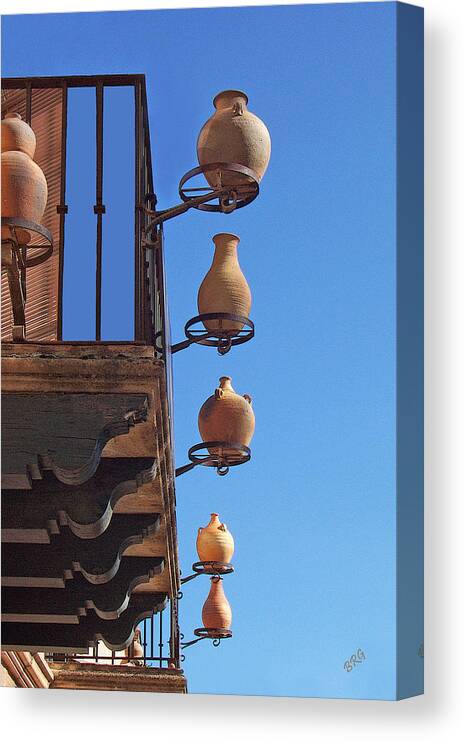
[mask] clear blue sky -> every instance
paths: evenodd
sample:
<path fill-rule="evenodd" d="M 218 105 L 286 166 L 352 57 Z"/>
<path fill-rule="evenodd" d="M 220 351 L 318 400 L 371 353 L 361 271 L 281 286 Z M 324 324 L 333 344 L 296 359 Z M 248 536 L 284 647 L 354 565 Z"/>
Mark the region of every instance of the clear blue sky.
<path fill-rule="evenodd" d="M 216 510 L 236 537 L 235 573 L 223 582 L 232 607 L 234 637 L 216 649 L 206 641 L 186 651 L 185 669 L 191 692 L 372 698 L 392 698 L 395 692 L 395 101 L 395 3 L 364 4 L 19 16 L 3 17 L 3 72 L 4 76 L 145 73 L 147 81 L 156 189 L 162 209 L 176 202 L 179 177 L 196 164 L 195 144 L 199 129 L 212 112 L 212 96 L 226 87 L 246 90 L 252 110 L 266 122 L 272 137 L 272 158 L 259 198 L 249 207 L 229 216 L 194 212 L 165 225 L 168 288 L 174 340 L 181 339 L 184 322 L 196 313 L 196 293 L 212 258 L 212 235 L 223 230 L 240 234 L 239 259 L 252 290 L 255 339 L 221 359 L 214 350 L 194 347 L 174 357 L 176 464 L 186 463 L 186 450 L 199 440 L 196 413 L 223 373 L 231 375 L 237 392 L 251 394 L 257 421 L 252 461 L 222 479 L 202 467 L 178 479 L 177 492 L 181 564 L 185 574 L 196 559 L 195 534 Z M 93 296 L 83 290 L 95 244 L 92 132 L 79 118 L 80 102 L 76 96 L 69 101 L 78 116 L 70 131 L 81 152 L 68 199 L 76 205 L 68 220 L 69 234 L 79 224 L 80 234 L 67 258 L 67 337 L 86 337 Z M 113 211 L 110 230 L 112 259 L 107 246 L 104 324 L 105 337 L 127 337 L 130 305 L 110 293 L 130 280 L 131 230 Z M 131 199 L 131 151 L 113 155 L 106 150 L 105 198 Z M 187 639 L 201 622 L 200 612 L 210 585 L 201 578 L 186 586 L 180 606 L 182 629 Z M 128 124 L 123 97 L 106 97 L 106 116 L 119 131 Z M 368 659 L 351 673 L 344 672 L 343 663 L 360 646 Z M 82 174 L 88 161 L 91 181 Z"/>

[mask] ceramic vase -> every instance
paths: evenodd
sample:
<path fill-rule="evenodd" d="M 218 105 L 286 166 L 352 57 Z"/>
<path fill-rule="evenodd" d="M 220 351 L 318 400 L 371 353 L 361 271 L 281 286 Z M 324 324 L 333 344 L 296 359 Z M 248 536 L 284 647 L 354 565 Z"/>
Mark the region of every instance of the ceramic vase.
<path fill-rule="evenodd" d="M 141 643 L 141 633 L 139 629 L 136 629 L 134 635 L 134 639 L 132 643 L 126 648 L 125 653 L 126 657 L 121 660 L 119 664 L 124 665 L 122 664 L 143 665 L 143 660 L 144 652 L 143 647 Z"/>
<path fill-rule="evenodd" d="M 229 630 L 232 620 L 232 613 L 230 605 L 224 593 L 222 579 L 218 577 L 212 577 L 210 591 L 202 610 L 202 620 L 205 628 L 210 629 Z"/>
<path fill-rule="evenodd" d="M 248 446 L 253 435 L 255 426 L 255 418 L 251 404 L 251 397 L 247 395 L 242 396 L 236 393 L 231 384 L 231 377 L 224 376 L 220 378 L 219 386 L 215 391 L 204 403 L 199 411 L 198 422 L 199 431 L 203 441 L 221 441 Z M 220 450 L 216 447 L 208 449 L 211 454 L 238 455 L 237 451 L 224 447 Z"/>
<path fill-rule="evenodd" d="M 2 195 L 1 199 L 2 207 L 2 217 L 19 217 L 40 224 L 47 202 L 47 182 L 41 168 L 34 162 L 33 157 L 35 152 L 36 140 L 33 130 L 21 118 L 19 114 L 8 113 L 2 121 L 2 172 L 1 179 Z M 24 244 L 30 241 L 30 234 L 25 230 L 16 230 L 19 241 Z M 6 226 L 2 228 L 2 238 L 10 237 L 10 228 Z"/>
<path fill-rule="evenodd" d="M 199 560 L 203 562 L 212 561 L 226 563 L 230 563 L 234 552 L 234 541 L 232 536 L 225 524 L 221 523 L 217 513 L 212 513 L 210 522 L 207 526 L 199 529 L 196 544 Z"/>
<path fill-rule="evenodd" d="M 249 317 L 252 302 L 250 289 L 240 267 L 237 254 L 237 249 L 240 238 L 234 234 L 220 233 L 213 237 L 215 248 L 212 264 L 201 284 L 198 294 L 198 308 L 199 314 L 221 312 Z M 242 323 L 226 320 L 208 320 L 203 323 L 207 330 L 233 335 L 244 327 Z"/>
<path fill-rule="evenodd" d="M 203 165 L 216 162 L 233 163 L 249 167 L 256 175 L 259 182 L 263 176 L 269 163 L 271 151 L 271 139 L 267 128 L 261 120 L 247 109 L 248 97 L 243 91 L 227 90 L 217 94 L 213 102 L 216 112 L 204 125 L 200 132 L 197 143 L 198 164 Z M 227 185 L 245 184 L 251 181 L 247 176 L 225 172 L 222 176 L 222 184 Z M 219 186 L 218 174 L 212 171 L 204 174 L 211 187 Z"/>

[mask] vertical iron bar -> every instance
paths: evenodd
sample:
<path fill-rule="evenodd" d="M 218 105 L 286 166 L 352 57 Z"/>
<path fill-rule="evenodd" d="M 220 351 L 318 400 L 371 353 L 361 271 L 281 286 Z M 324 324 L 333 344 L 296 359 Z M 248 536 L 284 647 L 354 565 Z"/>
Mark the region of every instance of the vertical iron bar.
<path fill-rule="evenodd" d="M 96 204 L 94 207 L 94 212 L 97 216 L 96 258 L 96 340 L 101 341 L 101 298 L 102 276 L 102 216 L 105 211 L 102 200 L 103 192 L 103 85 L 100 81 L 96 87 Z"/>
<path fill-rule="evenodd" d="M 142 250 L 141 239 L 142 219 L 142 215 L 140 207 L 142 194 L 141 195 L 142 151 L 142 113 L 141 86 L 140 82 L 135 82 L 135 141 L 135 239 L 134 243 L 135 255 L 134 288 L 134 337 L 136 341 L 143 339 L 144 334 L 143 327 L 143 323 L 142 286 L 141 256 Z"/>
<path fill-rule="evenodd" d="M 179 636 L 178 613 L 178 602 L 176 597 L 171 598 L 171 637 L 170 642 L 171 658 L 176 668 L 179 668 Z"/>
<path fill-rule="evenodd" d="M 151 646 L 150 653 L 152 657 L 155 655 L 154 648 L 154 629 L 155 615 L 152 615 L 150 619 L 151 639 Z"/>
<path fill-rule="evenodd" d="M 26 123 L 31 127 L 32 113 L 32 85 L 29 80 L 26 85 L 26 110 L 25 115 Z"/>
<path fill-rule="evenodd" d="M 146 618 L 145 620 L 144 618 L 144 639 L 143 643 L 144 649 L 144 666 L 148 665 L 147 664 L 147 659 L 146 659 L 148 654 L 147 649 L 148 644 L 147 639 L 147 631 L 148 627 L 147 622 L 150 620 Z"/>
<path fill-rule="evenodd" d="M 145 317 L 145 339 L 147 343 L 153 344 L 155 335 L 160 328 L 160 320 L 158 310 L 158 289 L 156 271 L 156 262 L 159 249 L 144 251 L 148 256 L 148 265 L 146 269 L 148 279 L 145 285 L 146 291 L 145 304 L 146 308 Z M 145 201 L 147 194 L 151 194 L 151 201 L 150 205 L 152 209 L 156 208 L 156 199 L 154 196 L 154 190 L 152 172 L 149 125 L 146 93 L 145 84 L 141 84 L 143 129 L 143 141 L 142 145 L 143 157 L 143 186 L 142 197 Z M 143 227 L 147 226 L 148 217 L 143 213 Z"/>
<path fill-rule="evenodd" d="M 170 657 L 170 661 L 168 666 L 173 662 L 175 654 L 175 633 L 174 610 L 174 601 L 173 597 L 170 601 L 170 636 L 169 643 Z"/>
<path fill-rule="evenodd" d="M 65 229 L 65 215 L 68 211 L 66 204 L 66 170 L 67 148 L 67 132 L 68 90 L 67 83 L 63 81 L 62 92 L 62 111 L 61 134 L 61 162 L 60 185 L 60 203 L 57 209 L 59 216 L 59 244 L 58 267 L 58 286 L 57 309 L 57 340 L 61 341 L 63 332 L 63 296 L 64 274 L 64 251 Z"/>
<path fill-rule="evenodd" d="M 163 610 L 159 612 L 160 621 L 159 628 L 159 665 L 160 669 L 162 667 L 163 645 Z"/>
<path fill-rule="evenodd" d="M 25 114 L 26 122 L 31 127 L 32 121 L 32 85 L 29 80 L 26 85 L 26 110 Z M 20 279 L 24 300 L 25 302 L 27 298 L 27 285 L 26 268 L 21 266 L 20 273 Z M 25 266 L 27 258 L 27 249 L 25 245 L 21 250 L 21 253 L 23 266 Z"/>

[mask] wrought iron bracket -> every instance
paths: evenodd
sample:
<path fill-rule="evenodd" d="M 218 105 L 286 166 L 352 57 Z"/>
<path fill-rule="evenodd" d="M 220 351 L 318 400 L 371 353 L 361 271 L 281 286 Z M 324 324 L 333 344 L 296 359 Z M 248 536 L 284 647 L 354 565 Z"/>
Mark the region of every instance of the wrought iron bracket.
<path fill-rule="evenodd" d="M 176 468 L 175 475 L 177 477 L 191 470 L 195 467 L 199 465 L 216 468 L 218 475 L 225 476 L 229 471 L 229 467 L 241 465 L 249 461 L 251 457 L 251 453 L 250 448 L 239 443 L 223 441 L 210 441 L 197 444 L 191 447 L 188 452 L 190 463 L 180 467 Z M 204 453 L 199 452 L 205 449 Z"/>
<path fill-rule="evenodd" d="M 168 209 L 157 211 L 149 209 L 144 206 L 141 207 L 147 215 L 151 217 L 149 224 L 145 227 L 143 243 L 144 247 L 154 247 L 158 245 L 158 241 L 153 239 L 153 233 L 161 224 L 186 212 L 192 208 L 207 211 L 230 213 L 249 204 L 259 195 L 259 183 L 257 175 L 251 169 L 236 163 L 230 163 L 216 162 L 194 168 L 188 171 L 180 180 L 178 191 L 182 202 Z M 208 172 L 217 172 L 216 178 L 217 184 L 213 186 L 207 185 L 195 188 L 186 188 L 186 183 L 196 176 Z M 223 173 L 229 173 L 229 178 L 232 182 L 228 184 L 223 184 Z M 218 204 L 208 203 L 218 199 Z M 238 176 L 242 176 L 242 182 Z"/>
<path fill-rule="evenodd" d="M 224 629 L 211 628 L 209 629 L 201 627 L 194 630 L 194 635 L 198 638 L 185 642 L 181 641 L 180 645 L 183 650 L 205 639 L 211 639 L 213 646 L 218 647 L 223 639 L 227 639 L 232 637 L 232 631 Z"/>
<path fill-rule="evenodd" d="M 26 319 L 25 315 L 26 293 L 26 270 L 31 267 L 39 265 L 50 257 L 53 251 L 53 242 L 51 233 L 43 226 L 31 221 L 18 217 L 1 217 L 2 233 L 2 245 L 1 268 L 6 271 L 11 302 L 13 318 L 12 337 L 13 341 L 20 342 L 26 340 Z M 46 242 L 44 244 L 29 245 L 30 231 Z M 38 254 L 28 256 L 28 251 L 39 251 Z M 4 231 L 9 236 L 3 237 Z"/>
<path fill-rule="evenodd" d="M 36 266 L 46 261 L 51 255 L 53 251 L 53 239 L 50 231 L 43 226 L 32 221 L 18 217 L 1 217 L 1 226 L 9 228 L 10 236 L 6 239 L 2 237 L 2 245 L 4 242 L 13 243 L 16 249 L 25 250 L 24 263 L 22 266 L 25 269 Z M 22 230 L 33 233 L 46 242 L 42 244 L 34 244 L 32 245 L 22 242 L 20 238 Z M 27 252 L 32 250 L 40 252 L 31 256 L 27 256 Z"/>
<path fill-rule="evenodd" d="M 224 355 L 229 352 L 232 346 L 242 344 L 246 342 L 254 337 L 254 324 L 249 318 L 239 315 L 228 313 L 216 312 L 214 313 L 205 313 L 192 318 L 186 323 L 184 330 L 187 339 L 171 346 L 171 353 L 174 354 L 189 347 L 193 344 L 197 344 L 212 347 L 216 347 L 220 355 Z M 212 330 L 195 328 L 195 324 L 204 323 L 215 319 L 220 327 L 216 330 Z M 233 322 L 240 323 L 244 326 L 239 330 L 229 330 L 222 327 L 223 322 Z M 157 347 L 157 350 L 163 351 Z"/>
<path fill-rule="evenodd" d="M 210 577 L 228 574 L 234 572 L 233 564 L 214 561 L 206 561 L 204 562 L 197 562 L 192 565 L 192 569 L 194 570 L 193 574 L 181 579 L 181 585 L 185 584 L 190 581 L 203 574 L 209 575 Z"/>

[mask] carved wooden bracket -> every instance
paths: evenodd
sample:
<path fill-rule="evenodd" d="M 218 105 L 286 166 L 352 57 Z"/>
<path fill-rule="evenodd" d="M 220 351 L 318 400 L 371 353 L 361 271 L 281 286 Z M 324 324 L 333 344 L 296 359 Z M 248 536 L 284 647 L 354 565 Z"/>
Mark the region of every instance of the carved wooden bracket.
<path fill-rule="evenodd" d="M 81 538 L 95 538 L 102 534 L 110 523 L 116 503 L 123 497 L 136 492 L 146 484 L 154 481 L 158 471 L 157 462 L 151 458 L 126 458 L 108 459 L 102 458 L 94 475 L 81 485 L 68 485 L 61 482 L 52 471 L 43 471 L 43 479 L 33 481 L 31 491 L 4 489 L 2 493 L 2 543 L 50 543 L 50 536 L 59 533 L 62 526 L 68 526 L 73 533 Z"/>
<path fill-rule="evenodd" d="M 72 580 L 67 581 L 65 589 L 45 588 L 3 587 L 1 592 L 2 604 L 2 622 L 64 623 L 78 624 L 81 616 L 86 616 L 89 610 L 94 610 L 99 617 L 108 620 L 118 619 L 128 606 L 131 594 L 136 586 L 145 583 L 164 569 L 164 559 L 160 557 L 123 557 L 118 572 L 109 582 L 96 585 L 87 581 L 82 574 L 76 574 Z"/>
<path fill-rule="evenodd" d="M 71 532 L 69 528 L 63 528 L 60 535 L 53 537 L 50 544 L 26 544 L 10 543 L 2 544 L 2 585 L 10 587 L 65 587 L 66 580 L 72 579 L 75 572 L 81 572 L 88 581 L 99 585 L 112 579 L 118 571 L 123 553 L 130 545 L 142 542 L 144 538 L 154 533 L 160 524 L 159 515 L 130 515 L 114 514 L 109 527 L 96 539 L 81 539 Z"/>
<path fill-rule="evenodd" d="M 13 623 L 5 622 L 2 627 L 2 648 L 6 650 L 37 651 L 75 653 L 85 653 L 101 639 L 109 649 L 116 651 L 124 649 L 133 640 L 135 628 L 139 622 L 157 612 L 163 610 L 167 602 L 167 595 L 162 593 L 146 594 L 132 594 L 127 608 L 117 621 L 109 621 L 101 618 L 94 614 L 89 614 L 81 618 L 78 625 L 58 624 Z"/>
<path fill-rule="evenodd" d="M 111 439 L 128 433 L 133 426 L 147 419 L 148 401 L 146 394 L 126 394 L 20 393 L 6 393 L 2 398 L 2 487 L 10 489 L 31 489 L 32 480 L 42 479 L 44 469 L 50 469 L 61 482 L 72 485 L 81 484 L 93 476 L 97 469 L 104 446 Z"/>

